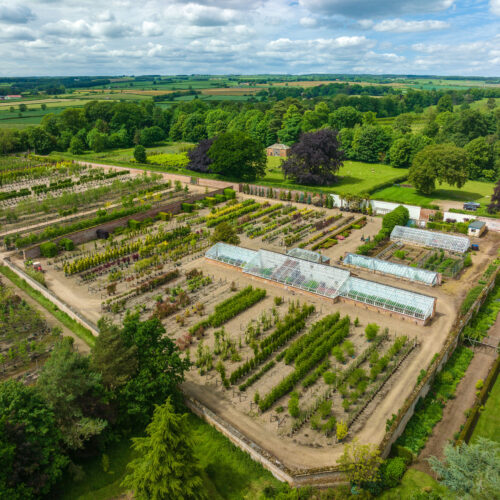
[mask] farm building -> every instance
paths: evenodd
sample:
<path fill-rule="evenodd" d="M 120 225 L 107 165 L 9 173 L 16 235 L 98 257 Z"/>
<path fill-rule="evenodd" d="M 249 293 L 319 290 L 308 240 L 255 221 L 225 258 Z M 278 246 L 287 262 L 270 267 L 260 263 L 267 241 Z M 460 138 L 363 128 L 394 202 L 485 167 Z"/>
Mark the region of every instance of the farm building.
<path fill-rule="evenodd" d="M 471 236 L 479 237 L 483 234 L 486 229 L 486 223 L 482 221 L 478 220 L 474 220 L 469 224 L 468 229 L 468 235 Z"/>
<path fill-rule="evenodd" d="M 276 143 L 266 148 L 266 152 L 267 156 L 271 156 L 288 157 L 290 147 L 284 144 L 278 143 Z"/>
<path fill-rule="evenodd" d="M 439 273 L 432 271 L 384 260 L 351 253 L 348 253 L 342 262 L 346 265 L 365 269 L 377 273 L 390 275 L 411 281 L 433 286 L 441 283 L 441 277 Z"/>
<path fill-rule="evenodd" d="M 435 314 L 436 298 L 358 278 L 353 278 L 348 270 L 308 261 L 288 255 L 278 253 L 265 250 L 254 251 L 222 243 L 217 243 L 206 252 L 205 257 L 212 260 L 239 268 L 243 273 L 287 287 L 293 288 L 334 300 L 353 301 L 369 309 L 386 312 L 390 314 L 394 313 L 408 319 L 414 320 L 421 324 L 426 324 Z"/>
<path fill-rule="evenodd" d="M 415 228 L 399 226 L 395 226 L 390 237 L 391 241 L 395 241 L 412 245 L 422 246 L 447 250 L 453 252 L 464 253 L 470 248 L 470 240 L 466 237 L 453 235 Z"/>
<path fill-rule="evenodd" d="M 288 251 L 287 255 L 312 262 L 322 264 L 326 264 L 326 265 L 330 264 L 330 258 L 321 254 L 321 253 L 296 247 Z"/>

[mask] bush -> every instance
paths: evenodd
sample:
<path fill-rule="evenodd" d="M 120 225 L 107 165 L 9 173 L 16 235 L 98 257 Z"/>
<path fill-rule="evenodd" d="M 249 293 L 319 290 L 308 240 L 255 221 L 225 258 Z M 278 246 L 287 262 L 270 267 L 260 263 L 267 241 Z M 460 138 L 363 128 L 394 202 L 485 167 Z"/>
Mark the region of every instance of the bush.
<path fill-rule="evenodd" d="M 182 211 L 187 213 L 191 213 L 195 210 L 196 206 L 195 204 L 187 203 L 182 203 L 181 206 Z"/>
<path fill-rule="evenodd" d="M 56 256 L 58 253 L 58 249 L 57 245 L 53 242 L 45 242 L 47 243 L 42 243 L 40 246 L 40 251 L 42 255 L 42 256 L 50 258 Z"/>
<path fill-rule="evenodd" d="M 380 470 L 382 486 L 385 488 L 392 488 L 396 486 L 400 483 L 406 469 L 406 464 L 404 459 L 400 457 L 394 457 L 396 458 L 391 458 L 382 464 Z"/>
<path fill-rule="evenodd" d="M 283 302 L 283 298 L 279 296 L 275 296 L 277 297 L 274 297 L 274 302 L 276 306 L 280 306 Z"/>
<path fill-rule="evenodd" d="M 61 238 L 63 239 L 59 240 L 59 247 L 67 251 L 70 251 L 74 249 L 75 248 L 74 243 L 71 239 L 67 238 Z"/>
<path fill-rule="evenodd" d="M 468 293 L 461 306 L 460 311 L 461 314 L 464 315 L 468 312 L 476 300 L 479 296 L 483 289 L 483 285 L 478 285 L 471 289 Z"/>
<path fill-rule="evenodd" d="M 141 163 L 147 163 L 147 157 L 145 148 L 141 145 L 136 145 L 134 149 L 134 158 L 136 162 Z"/>
<path fill-rule="evenodd" d="M 232 199 L 236 198 L 236 193 L 234 189 L 229 188 L 225 188 L 223 192 L 226 199 Z"/>
<path fill-rule="evenodd" d="M 365 333 L 367 340 L 371 341 L 371 340 L 375 339 L 380 327 L 375 323 L 371 323 L 367 325 L 365 329 Z"/>
<path fill-rule="evenodd" d="M 159 212 L 157 215 L 160 220 L 165 221 L 169 221 L 171 218 L 171 214 L 169 213 L 163 212 Z"/>
<path fill-rule="evenodd" d="M 142 224 L 138 221 L 134 219 L 129 219 L 127 223 L 127 225 L 130 229 L 135 230 L 139 229 L 141 225 Z"/>
<path fill-rule="evenodd" d="M 300 412 L 298 402 L 299 404 L 299 396 L 297 392 L 292 392 L 288 405 L 289 414 L 293 417 L 296 418 L 299 416 Z"/>

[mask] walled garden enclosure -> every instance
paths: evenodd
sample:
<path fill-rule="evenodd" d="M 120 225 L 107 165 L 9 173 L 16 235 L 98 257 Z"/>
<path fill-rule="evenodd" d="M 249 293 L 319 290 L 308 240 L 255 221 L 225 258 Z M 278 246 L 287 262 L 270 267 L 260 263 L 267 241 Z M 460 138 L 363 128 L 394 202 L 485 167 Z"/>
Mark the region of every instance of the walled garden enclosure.
<path fill-rule="evenodd" d="M 128 311 L 138 313 L 142 318 L 157 317 L 182 351 L 189 352 L 193 365 L 183 387 L 186 395 L 201 403 L 289 469 L 297 470 L 332 466 L 342 451 L 342 443 L 357 437 L 363 442 L 381 442 L 387 423 L 414 387 L 419 373 L 441 347 L 460 303 L 461 293 L 444 285 L 430 288 L 437 270 L 422 271 L 407 265 L 414 272 L 402 283 L 400 267 L 383 258 L 384 272 L 376 273 L 367 266 L 350 267 L 341 262 L 346 254 L 353 254 L 363 238 L 372 237 L 380 231 L 381 219 L 293 202 L 276 202 L 227 190 L 218 195 L 199 187 L 180 185 L 161 177 L 138 187 L 133 207 L 176 199 L 182 202 L 180 213 L 161 213 L 139 222 L 132 213 L 127 223 L 109 232 L 109 237 L 72 245 L 60 244 L 40 260 L 47 288 L 95 324 L 103 314 L 120 323 Z M 223 221 L 232 226 L 241 242 L 236 247 L 212 241 L 214 229 Z M 10 254 L 15 266 L 31 270 L 18 251 Z M 23 239 L 42 230 L 18 231 Z M 480 272 L 477 262 L 466 273 Z M 90 168 L 77 173 L 94 176 Z M 201 199 L 188 198 L 195 191 Z M 123 201 L 115 194 L 114 203 Z M 80 217 L 83 222 L 94 215 Z"/>

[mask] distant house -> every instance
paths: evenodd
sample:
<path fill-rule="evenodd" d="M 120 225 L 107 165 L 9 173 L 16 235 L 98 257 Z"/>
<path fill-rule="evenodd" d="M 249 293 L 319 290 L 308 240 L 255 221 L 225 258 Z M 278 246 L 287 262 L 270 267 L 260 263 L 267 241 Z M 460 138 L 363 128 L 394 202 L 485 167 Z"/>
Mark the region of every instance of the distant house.
<path fill-rule="evenodd" d="M 3 98 L 6 100 L 11 99 L 19 99 L 23 97 L 20 95 L 7 95 Z"/>
<path fill-rule="evenodd" d="M 469 224 L 468 229 L 468 234 L 469 236 L 473 236 L 480 237 L 486 229 L 486 225 L 485 222 L 478 220 L 474 220 Z"/>
<path fill-rule="evenodd" d="M 278 143 L 276 143 L 266 148 L 266 152 L 267 156 L 271 156 L 288 157 L 290 147 L 284 144 Z"/>

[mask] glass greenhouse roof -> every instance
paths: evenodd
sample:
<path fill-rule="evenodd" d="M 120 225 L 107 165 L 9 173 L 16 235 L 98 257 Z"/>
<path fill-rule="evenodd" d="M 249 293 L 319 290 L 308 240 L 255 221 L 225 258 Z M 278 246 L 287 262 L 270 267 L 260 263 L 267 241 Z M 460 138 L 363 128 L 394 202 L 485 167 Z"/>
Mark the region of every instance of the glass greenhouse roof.
<path fill-rule="evenodd" d="M 338 297 L 338 292 L 350 275 L 348 271 L 333 267 L 306 261 L 285 255 L 264 250 L 260 250 L 255 255 L 243 268 L 243 272 L 301 289 L 321 295 L 333 298 Z"/>
<path fill-rule="evenodd" d="M 466 253 L 470 245 L 470 241 L 467 237 L 452 235 L 420 229 L 400 226 L 395 226 L 390 237 L 391 241 L 400 241 L 412 244 L 421 245 L 430 247 L 443 249 L 454 252 Z"/>
<path fill-rule="evenodd" d="M 287 255 L 264 250 L 254 251 L 223 243 L 217 243 L 205 253 L 205 257 L 238 267 L 245 273 L 327 297 L 332 298 L 340 296 L 426 321 L 433 313 L 435 298 L 366 280 L 352 277 L 349 271 L 331 266 L 308 261 Z"/>
<path fill-rule="evenodd" d="M 416 282 L 420 282 L 429 285 L 436 285 L 439 281 L 439 274 L 433 271 L 412 267 L 405 265 L 352 253 L 348 253 L 344 259 L 344 263 L 347 264 L 366 269 L 405 278 Z"/>
<path fill-rule="evenodd" d="M 378 283 L 358 278 L 350 277 L 345 283 L 340 292 L 341 296 L 360 302 L 405 315 L 424 320 L 432 316 L 435 300 L 435 298 Z"/>
<path fill-rule="evenodd" d="M 312 262 L 321 263 L 330 261 L 329 259 L 318 252 L 317 252 L 296 247 L 288 251 L 287 255 L 305 260 Z"/>
<path fill-rule="evenodd" d="M 257 252 L 255 251 L 221 242 L 219 242 L 212 246 L 205 254 L 206 257 L 215 260 L 238 267 L 242 267 L 254 257 Z"/>

